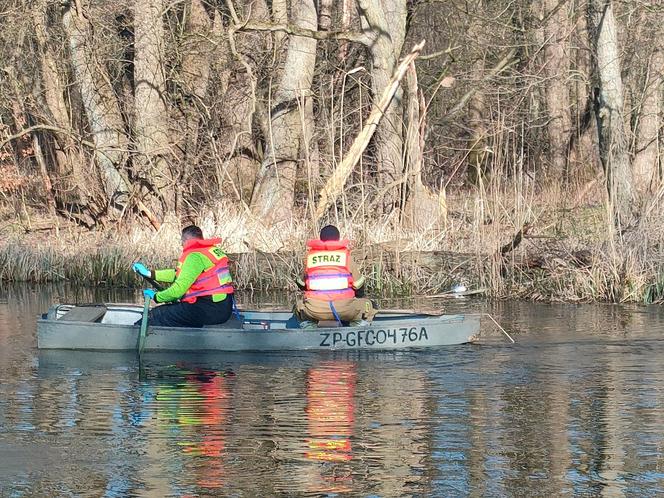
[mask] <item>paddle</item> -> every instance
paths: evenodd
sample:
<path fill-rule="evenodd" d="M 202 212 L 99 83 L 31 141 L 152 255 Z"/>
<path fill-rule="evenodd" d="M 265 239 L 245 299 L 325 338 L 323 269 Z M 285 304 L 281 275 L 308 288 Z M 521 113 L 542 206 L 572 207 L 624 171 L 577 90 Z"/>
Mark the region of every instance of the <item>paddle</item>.
<path fill-rule="evenodd" d="M 147 333 L 148 323 L 148 319 L 150 303 L 151 299 L 146 295 L 144 299 L 144 304 L 138 342 L 139 368 L 141 358 L 145 344 Z M 164 288 L 160 283 L 148 276 L 143 275 L 139 273 L 139 274 L 145 280 L 158 290 L 163 290 Z"/>
<path fill-rule="evenodd" d="M 446 313 L 444 310 L 428 310 L 430 311 L 411 309 L 378 309 L 376 314 L 391 315 L 414 314 L 418 315 L 433 316 L 440 316 Z"/>
<path fill-rule="evenodd" d="M 145 296 L 144 306 L 143 310 L 141 323 L 139 336 L 138 347 L 139 362 L 144 349 L 147 332 L 149 311 L 150 303 L 151 299 L 147 296 Z"/>
<path fill-rule="evenodd" d="M 141 275 L 144 279 L 159 291 L 164 290 L 165 287 L 160 283 L 150 277 L 145 276 Z"/>

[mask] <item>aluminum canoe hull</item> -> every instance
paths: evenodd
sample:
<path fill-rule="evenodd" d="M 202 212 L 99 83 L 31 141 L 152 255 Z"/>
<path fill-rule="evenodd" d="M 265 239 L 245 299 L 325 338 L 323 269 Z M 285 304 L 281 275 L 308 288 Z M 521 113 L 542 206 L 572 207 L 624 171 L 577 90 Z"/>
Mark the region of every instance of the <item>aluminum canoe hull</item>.
<path fill-rule="evenodd" d="M 221 326 L 208 326 L 201 328 L 182 328 L 148 327 L 144 351 L 180 351 L 193 352 L 234 351 L 363 350 L 384 350 L 414 348 L 428 348 L 473 342 L 479 333 L 480 315 L 442 315 L 438 316 L 416 315 L 379 315 L 370 325 L 357 327 L 322 327 L 311 329 L 296 328 L 291 313 L 285 312 L 242 311 L 242 321 L 234 319 Z M 131 324 L 140 317 L 141 307 L 128 305 L 108 305 L 108 312 L 100 323 L 67 320 L 58 307 L 54 307 L 37 322 L 38 349 L 50 349 L 117 351 L 137 350 L 140 327 Z"/>

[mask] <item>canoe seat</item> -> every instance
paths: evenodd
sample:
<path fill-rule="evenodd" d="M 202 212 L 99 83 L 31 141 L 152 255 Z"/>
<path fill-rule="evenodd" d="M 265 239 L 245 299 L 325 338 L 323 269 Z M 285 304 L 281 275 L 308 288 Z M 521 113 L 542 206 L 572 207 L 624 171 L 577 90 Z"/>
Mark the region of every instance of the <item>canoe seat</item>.
<path fill-rule="evenodd" d="M 91 306 L 76 306 L 63 315 L 59 320 L 66 321 L 89 322 L 95 322 L 99 320 L 103 317 L 107 310 L 106 306 L 100 305 L 95 305 Z"/>
<path fill-rule="evenodd" d="M 341 327 L 341 325 L 338 321 L 334 320 L 321 320 L 319 321 L 318 322 L 318 327 L 321 328 L 334 328 Z"/>

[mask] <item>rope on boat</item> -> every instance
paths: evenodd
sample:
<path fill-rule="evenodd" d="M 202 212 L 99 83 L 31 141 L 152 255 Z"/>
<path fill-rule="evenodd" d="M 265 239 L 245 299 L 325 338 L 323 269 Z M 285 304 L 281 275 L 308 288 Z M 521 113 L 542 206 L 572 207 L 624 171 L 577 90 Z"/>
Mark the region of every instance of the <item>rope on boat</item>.
<path fill-rule="evenodd" d="M 515 343 L 515 341 L 499 323 L 493 318 L 491 314 L 487 313 L 485 313 L 486 316 L 490 318 L 493 322 L 506 337 L 513 343 Z"/>

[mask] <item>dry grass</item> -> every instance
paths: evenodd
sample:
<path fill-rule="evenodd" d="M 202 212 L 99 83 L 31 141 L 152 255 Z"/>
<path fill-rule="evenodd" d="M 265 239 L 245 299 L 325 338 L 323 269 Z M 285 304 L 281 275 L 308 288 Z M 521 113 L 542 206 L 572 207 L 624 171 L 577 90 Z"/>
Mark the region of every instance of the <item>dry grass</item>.
<path fill-rule="evenodd" d="M 413 229 L 400 223 L 393 217 L 363 221 L 340 213 L 325 221 L 337 224 L 344 236 L 351 239 L 358 250 L 371 246 L 386 256 L 365 261 L 364 271 L 368 278 L 370 292 L 379 295 L 428 294 L 446 290 L 453 283 L 462 281 L 470 287 L 487 287 L 493 297 L 512 297 L 536 300 L 634 302 L 660 302 L 664 295 L 664 222 L 656 209 L 636 228 L 621 237 L 616 235 L 607 221 L 602 188 L 596 185 L 585 186 L 572 195 L 554 187 L 543 191 L 523 183 L 519 189 L 503 190 L 490 186 L 488 190 L 447 197 L 447 216 L 419 221 Z M 158 233 L 139 226 L 126 231 L 86 232 L 64 225 L 55 232 L 24 233 L 16 224 L 4 225 L 3 237 L 7 242 L 0 247 L 0 281 L 68 281 L 81 284 L 135 286 L 140 284 L 128 268 L 132 262 L 139 259 L 154 267 L 171 266 L 179 254 L 179 227 L 174 223 L 166 223 Z M 233 254 L 236 265 L 234 275 L 240 288 L 293 290 L 293 277 L 298 274 L 305 243 L 315 232 L 304 213 L 287 222 L 267 228 L 245 211 L 219 207 L 200 213 L 199 223 L 207 236 L 222 236 L 227 251 Z M 439 263 L 429 267 L 400 262 L 405 253 L 443 251 Z M 500 251 L 526 225 L 531 228 L 516 248 L 499 257 Z M 446 253 L 464 254 L 464 265 L 446 260 Z"/>

